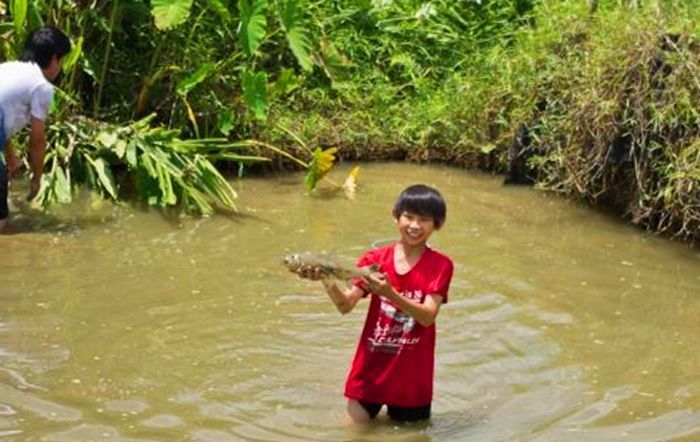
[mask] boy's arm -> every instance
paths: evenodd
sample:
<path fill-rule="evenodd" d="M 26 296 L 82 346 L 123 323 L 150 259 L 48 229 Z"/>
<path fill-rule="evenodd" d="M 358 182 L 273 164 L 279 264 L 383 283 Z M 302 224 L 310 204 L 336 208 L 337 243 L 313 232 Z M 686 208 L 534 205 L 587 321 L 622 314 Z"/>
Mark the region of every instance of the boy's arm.
<path fill-rule="evenodd" d="M 5 144 L 4 150 L 5 160 L 7 165 L 8 177 L 8 181 L 12 179 L 15 173 L 19 167 L 20 163 L 19 159 L 13 149 L 13 147 L 10 139 L 8 139 Z"/>
<path fill-rule="evenodd" d="M 41 120 L 32 116 L 30 124 L 29 159 L 32 176 L 30 191 L 28 199 L 33 199 L 37 194 L 39 190 L 41 181 L 41 177 L 43 173 L 44 159 L 46 148 L 45 123 Z"/>
<path fill-rule="evenodd" d="M 412 317 L 421 325 L 425 327 L 429 327 L 434 323 L 439 311 L 440 307 L 443 302 L 443 296 L 435 294 L 430 294 L 426 295 L 424 302 L 420 303 L 401 296 L 391 285 L 386 277 L 382 275 L 372 275 L 366 278 L 369 288 L 373 293 L 391 300 L 397 307 Z"/>
<path fill-rule="evenodd" d="M 345 291 L 339 288 L 335 280 L 329 279 L 323 279 L 322 282 L 327 293 L 339 312 L 344 315 L 353 310 L 357 303 L 364 295 L 364 291 L 360 288 L 354 285 Z"/>

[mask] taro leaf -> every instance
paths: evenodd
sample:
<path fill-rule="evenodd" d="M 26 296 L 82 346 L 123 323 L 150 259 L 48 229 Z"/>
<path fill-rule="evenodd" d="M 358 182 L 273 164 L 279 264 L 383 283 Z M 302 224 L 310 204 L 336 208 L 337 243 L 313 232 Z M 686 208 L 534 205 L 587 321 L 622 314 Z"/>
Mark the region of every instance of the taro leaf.
<path fill-rule="evenodd" d="M 242 85 L 244 94 L 244 98 L 249 109 L 257 120 L 265 120 L 267 116 L 268 101 L 267 94 L 267 74 L 264 72 L 260 72 L 253 74 L 249 72 L 246 72 L 243 77 Z"/>
<path fill-rule="evenodd" d="M 28 9 L 28 0 L 12 0 L 10 4 L 16 33 L 22 35 L 23 34 L 25 21 L 27 15 Z"/>
<path fill-rule="evenodd" d="M 123 159 L 126 152 L 127 146 L 127 142 L 122 139 L 118 139 L 114 146 L 114 152 L 119 159 Z"/>
<path fill-rule="evenodd" d="M 132 141 L 133 142 L 129 142 L 126 148 L 126 152 L 125 156 L 129 169 L 136 168 L 138 164 L 137 147 L 136 143 Z"/>
<path fill-rule="evenodd" d="M 233 111 L 229 108 L 224 108 L 220 114 L 216 125 L 218 130 L 225 136 L 228 137 L 230 133 L 234 126 L 234 119 L 235 117 Z"/>
<path fill-rule="evenodd" d="M 60 203 L 69 203 L 72 199 L 71 192 L 70 179 L 70 175 L 66 175 L 62 167 L 58 166 L 53 174 L 53 190 L 56 197 L 56 201 Z"/>
<path fill-rule="evenodd" d="M 227 8 L 226 3 L 221 0 L 206 0 L 210 8 L 215 11 L 224 22 L 227 22 L 231 20 L 231 14 Z"/>
<path fill-rule="evenodd" d="M 241 17 L 238 30 L 239 40 L 243 48 L 247 55 L 253 55 L 261 43 L 266 31 L 267 26 L 265 12 L 267 5 L 267 0 L 238 0 L 238 7 Z"/>
<path fill-rule="evenodd" d="M 93 159 L 86 155 L 87 159 L 93 167 L 97 174 L 97 178 L 102 187 L 113 199 L 117 200 L 117 195 L 116 184 L 110 168 L 103 158 Z"/>
<path fill-rule="evenodd" d="M 335 153 L 337 152 L 337 148 L 330 148 L 323 150 L 318 146 L 314 151 L 305 178 L 305 183 L 310 192 L 315 188 L 317 183 L 332 169 L 335 159 Z"/>
<path fill-rule="evenodd" d="M 36 3 L 36 0 L 28 3 L 28 12 L 27 19 L 28 29 L 34 29 L 39 28 L 44 26 L 44 22 Z"/>
<path fill-rule="evenodd" d="M 325 75 L 332 81 L 337 81 L 346 75 L 347 68 L 351 65 L 348 61 L 334 45 L 328 39 L 324 38 L 320 40 L 320 58 L 319 63 Z"/>
<path fill-rule="evenodd" d="M 97 135 L 96 140 L 102 146 L 107 149 L 111 149 L 115 144 L 117 142 L 118 138 L 117 134 L 113 132 L 103 131 Z"/>
<path fill-rule="evenodd" d="M 64 61 L 62 65 L 62 71 L 65 73 L 70 72 L 74 66 L 80 58 L 83 52 L 83 44 L 84 40 L 82 36 L 72 45 L 71 51 L 65 56 Z"/>
<path fill-rule="evenodd" d="M 189 91 L 202 82 L 214 72 L 216 68 L 216 64 L 212 62 L 206 62 L 199 66 L 199 67 L 196 71 L 186 78 L 179 82 L 176 89 L 178 94 L 182 95 L 186 95 Z"/>
<path fill-rule="evenodd" d="M 359 178 L 360 168 L 359 166 L 355 166 L 351 171 L 347 177 L 342 187 L 346 196 L 350 199 L 354 199 L 356 191 L 357 186 L 357 182 Z"/>
<path fill-rule="evenodd" d="M 274 84 L 274 94 L 279 96 L 283 96 L 299 87 L 299 83 L 296 78 L 293 70 L 288 68 L 282 70 Z"/>
<path fill-rule="evenodd" d="M 480 147 L 480 151 L 485 154 L 489 154 L 497 148 L 497 147 L 495 144 L 491 143 L 486 143 Z"/>
<path fill-rule="evenodd" d="M 166 30 L 171 29 L 180 25 L 186 21 L 189 15 L 193 0 L 152 0 L 151 5 L 151 11 L 154 18 L 156 27 L 160 30 Z"/>
<path fill-rule="evenodd" d="M 279 7 L 279 15 L 289 46 L 296 58 L 300 66 L 307 71 L 311 71 L 313 67 L 313 63 L 310 54 L 311 45 L 308 33 L 308 27 L 304 20 L 304 11 L 302 10 L 298 0 L 284 0 Z"/>

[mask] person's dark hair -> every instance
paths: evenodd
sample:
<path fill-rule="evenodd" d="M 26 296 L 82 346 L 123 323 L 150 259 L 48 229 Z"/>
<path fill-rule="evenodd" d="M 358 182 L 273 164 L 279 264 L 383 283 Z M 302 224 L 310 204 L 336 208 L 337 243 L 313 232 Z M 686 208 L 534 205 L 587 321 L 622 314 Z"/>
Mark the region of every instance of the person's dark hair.
<path fill-rule="evenodd" d="M 62 31 L 55 27 L 48 26 L 36 29 L 30 34 L 25 43 L 20 60 L 27 62 L 33 62 L 39 65 L 42 69 L 47 68 L 54 54 L 59 60 L 71 51 L 71 44 L 69 39 Z"/>
<path fill-rule="evenodd" d="M 435 189 L 422 184 L 417 184 L 408 187 L 400 194 L 394 206 L 393 215 L 397 220 L 403 212 L 411 212 L 422 216 L 431 217 L 434 221 L 436 228 L 440 228 L 444 224 L 446 217 L 446 204 L 440 193 Z"/>

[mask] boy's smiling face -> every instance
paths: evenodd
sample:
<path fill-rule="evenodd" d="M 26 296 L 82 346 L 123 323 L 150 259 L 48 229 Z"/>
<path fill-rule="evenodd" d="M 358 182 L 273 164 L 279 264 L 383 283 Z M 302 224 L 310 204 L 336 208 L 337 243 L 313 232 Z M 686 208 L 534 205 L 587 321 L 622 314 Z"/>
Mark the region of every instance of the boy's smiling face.
<path fill-rule="evenodd" d="M 412 246 L 419 246 L 425 244 L 430 236 L 436 229 L 435 221 L 432 217 L 423 215 L 408 211 L 404 211 L 397 217 L 397 227 L 403 243 Z"/>

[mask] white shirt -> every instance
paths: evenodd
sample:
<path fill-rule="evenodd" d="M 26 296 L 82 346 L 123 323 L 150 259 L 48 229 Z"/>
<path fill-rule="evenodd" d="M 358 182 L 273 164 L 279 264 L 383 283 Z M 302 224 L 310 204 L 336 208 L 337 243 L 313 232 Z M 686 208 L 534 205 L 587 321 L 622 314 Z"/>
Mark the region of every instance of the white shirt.
<path fill-rule="evenodd" d="M 54 94 L 54 89 L 51 83 L 44 77 L 41 69 L 37 64 L 29 62 L 10 61 L 0 64 L 0 121 L 4 120 L 5 138 L 8 139 L 14 134 L 28 124 L 32 116 L 43 121 L 46 117 Z"/>

